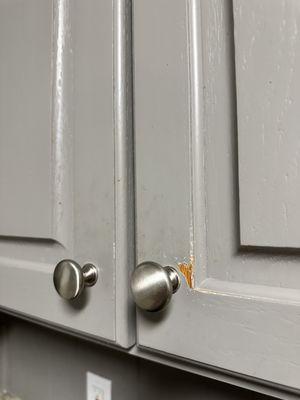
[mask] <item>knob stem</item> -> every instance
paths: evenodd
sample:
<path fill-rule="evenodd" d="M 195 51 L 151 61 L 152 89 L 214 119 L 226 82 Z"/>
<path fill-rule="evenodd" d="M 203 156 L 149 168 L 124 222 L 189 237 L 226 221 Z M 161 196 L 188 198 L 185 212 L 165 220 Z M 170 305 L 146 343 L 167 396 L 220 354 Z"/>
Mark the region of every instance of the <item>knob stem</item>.
<path fill-rule="evenodd" d="M 96 281 L 97 283 L 98 275 L 98 271 L 96 267 L 92 264 L 91 263 L 87 263 L 82 267 L 82 271 L 84 280 L 84 285 L 89 287 L 95 285 Z"/>
<path fill-rule="evenodd" d="M 167 267 L 164 267 L 167 272 L 169 276 L 169 278 L 171 282 L 173 290 L 173 294 L 176 293 L 180 285 L 180 281 L 179 276 L 175 268 L 174 268 L 170 266 L 165 266 Z"/>

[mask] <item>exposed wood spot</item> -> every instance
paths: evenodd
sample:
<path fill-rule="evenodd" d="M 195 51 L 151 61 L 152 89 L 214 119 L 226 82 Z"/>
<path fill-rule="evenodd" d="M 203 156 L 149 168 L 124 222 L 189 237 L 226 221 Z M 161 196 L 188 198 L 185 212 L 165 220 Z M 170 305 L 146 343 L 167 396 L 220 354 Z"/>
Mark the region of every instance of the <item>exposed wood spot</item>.
<path fill-rule="evenodd" d="M 193 289 L 194 287 L 194 260 L 191 256 L 191 261 L 188 263 L 185 262 L 177 264 L 180 271 L 184 276 L 187 283 L 190 288 Z"/>

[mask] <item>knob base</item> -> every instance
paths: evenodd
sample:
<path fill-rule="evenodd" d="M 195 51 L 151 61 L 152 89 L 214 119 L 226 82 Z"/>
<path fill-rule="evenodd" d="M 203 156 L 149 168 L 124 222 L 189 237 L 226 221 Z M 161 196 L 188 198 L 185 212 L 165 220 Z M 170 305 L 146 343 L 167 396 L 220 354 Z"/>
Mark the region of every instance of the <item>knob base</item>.
<path fill-rule="evenodd" d="M 90 286 L 88 287 L 95 285 L 98 279 L 98 270 L 96 266 L 90 263 L 86 263 L 82 268 L 82 271 L 84 279 L 84 282 L 85 286 Z"/>
<path fill-rule="evenodd" d="M 167 272 L 172 285 L 173 290 L 173 294 L 176 293 L 180 286 L 180 279 L 178 273 L 175 268 L 168 266 L 164 267 L 164 268 Z"/>

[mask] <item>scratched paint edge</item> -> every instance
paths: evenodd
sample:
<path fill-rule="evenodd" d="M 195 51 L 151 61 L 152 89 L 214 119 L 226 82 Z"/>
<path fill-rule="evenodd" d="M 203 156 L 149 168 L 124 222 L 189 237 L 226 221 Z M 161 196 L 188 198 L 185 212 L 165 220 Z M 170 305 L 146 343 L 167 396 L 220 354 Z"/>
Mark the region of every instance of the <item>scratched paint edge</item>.
<path fill-rule="evenodd" d="M 255 294 L 253 291 L 253 284 L 226 281 L 213 278 L 208 278 L 202 282 L 201 287 L 195 289 L 197 292 L 209 295 L 221 296 L 226 297 L 235 298 L 241 300 L 250 300 L 260 302 L 267 302 L 277 304 L 282 304 L 296 306 L 300 306 L 300 290 L 287 288 L 261 285 L 255 285 Z"/>
<path fill-rule="evenodd" d="M 133 160 L 133 111 L 132 103 L 133 99 L 132 58 L 132 0 L 113 0 L 113 63 L 114 119 L 115 157 L 115 247 L 115 280 L 116 314 L 115 337 L 118 344 L 124 347 L 132 346 L 135 342 L 135 308 L 129 290 L 130 274 L 135 265 L 134 226 L 134 183 Z"/>
<path fill-rule="evenodd" d="M 206 231 L 207 227 L 206 218 L 206 194 L 205 177 L 206 173 L 205 160 L 205 134 L 204 105 L 202 57 L 201 12 L 201 3 L 197 0 L 187 0 L 186 4 L 187 20 L 188 65 L 189 83 L 189 119 L 190 141 L 189 149 L 190 163 L 190 254 L 188 263 L 182 262 L 178 264 L 178 268 L 183 275 L 189 287 L 193 289 L 201 283 L 206 278 L 207 262 L 207 248 Z"/>

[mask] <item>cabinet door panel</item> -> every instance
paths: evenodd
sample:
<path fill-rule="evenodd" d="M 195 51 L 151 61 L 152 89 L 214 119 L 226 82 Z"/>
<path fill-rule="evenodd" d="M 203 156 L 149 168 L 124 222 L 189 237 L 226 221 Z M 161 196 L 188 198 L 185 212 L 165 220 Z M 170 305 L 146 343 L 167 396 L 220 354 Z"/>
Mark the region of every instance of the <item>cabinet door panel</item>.
<path fill-rule="evenodd" d="M 291 211 L 299 189 L 289 186 L 262 186 L 260 174 L 262 170 L 272 178 L 280 165 L 273 153 L 277 133 L 272 136 L 273 125 L 265 123 L 270 144 L 264 147 L 265 157 L 255 155 L 261 135 L 256 129 L 256 113 L 260 112 L 257 118 L 272 120 L 271 115 L 262 115 L 259 104 L 266 89 L 261 82 L 262 78 L 254 79 L 264 67 L 262 53 L 273 56 L 282 46 L 277 40 L 267 48 L 273 34 L 267 27 L 278 22 L 282 2 L 249 2 L 236 0 L 233 7 L 230 1 L 164 0 L 154 4 L 143 0 L 135 1 L 134 16 L 136 169 L 138 262 L 150 260 L 166 265 L 172 265 L 181 271 L 182 285 L 167 309 L 159 314 L 138 311 L 138 340 L 139 346 L 266 381 L 299 389 L 300 358 L 299 345 L 300 323 L 300 276 L 297 238 L 293 225 L 282 228 L 291 235 L 281 232 L 282 209 L 278 215 L 270 216 L 285 195 Z M 285 145 L 280 148 L 280 160 L 296 159 L 297 113 L 292 110 Z M 264 189 L 261 200 L 264 209 L 272 199 L 274 206 L 266 220 L 260 220 L 260 210 L 254 203 L 259 185 Z M 297 25 L 298 9 L 296 2 L 288 1 L 285 5 L 290 27 Z M 250 52 L 253 19 L 260 21 L 263 38 L 258 33 Z M 256 103 L 250 117 L 255 123 L 246 125 L 240 124 L 251 112 L 245 108 L 252 102 Z M 286 85 L 287 76 L 283 74 L 277 76 L 276 86 Z M 277 103 L 281 102 L 284 91 L 276 89 L 273 95 Z M 252 231 L 255 221 L 260 223 L 261 232 Z M 245 66 L 243 54 L 246 50 L 249 58 Z M 251 231 L 251 241 L 244 236 Z M 298 51 L 295 43 L 294 54 Z"/>
<path fill-rule="evenodd" d="M 1 38 L 0 53 L 1 62 L 0 71 L 0 84 L 2 89 L 0 93 L 0 128 L 1 132 L 0 155 L 0 218 L 1 222 L 0 234 L 6 236 L 32 237 L 52 238 L 51 225 L 51 194 L 52 190 L 51 175 L 51 87 L 50 83 L 51 69 L 51 19 L 52 9 L 51 2 L 38 2 L 34 11 L 32 7 L 22 7 L 16 2 L 1 2 L 0 33 Z M 38 196 L 36 192 L 37 185 L 41 189 Z"/>
<path fill-rule="evenodd" d="M 1 65 L 0 70 L 0 139 L 1 143 L 0 158 L 0 304 L 3 309 L 86 335 L 127 346 L 133 343 L 131 313 L 127 297 L 128 285 L 123 281 L 133 257 L 132 230 L 128 223 L 124 229 L 125 221 L 132 218 L 130 148 L 130 106 L 125 113 L 121 108 L 129 95 L 122 91 L 114 92 L 114 83 L 118 83 L 124 73 L 128 85 L 130 65 L 126 60 L 130 39 L 128 35 L 130 3 L 122 1 L 87 1 L 51 0 L 10 1 L 0 0 L 1 33 L 0 42 Z M 78 299 L 68 302 L 60 298 L 54 288 L 52 275 L 56 264 L 63 258 L 70 258 L 81 264 L 92 261 L 99 269 L 99 279 L 94 287 L 86 289 Z M 120 291 L 115 282 L 119 277 L 125 286 Z M 115 183 L 116 171 L 118 175 L 117 189 Z"/>
<path fill-rule="evenodd" d="M 298 202 L 300 191 L 298 173 L 300 137 L 298 131 L 298 111 L 300 104 L 300 81 L 298 72 L 300 63 L 299 55 L 298 30 L 299 4 L 296 0 L 285 3 L 266 1 L 262 9 L 260 2 L 237 1 L 235 4 L 236 54 L 238 111 L 239 153 L 239 175 L 241 226 L 241 245 L 299 248 L 299 217 Z"/>

